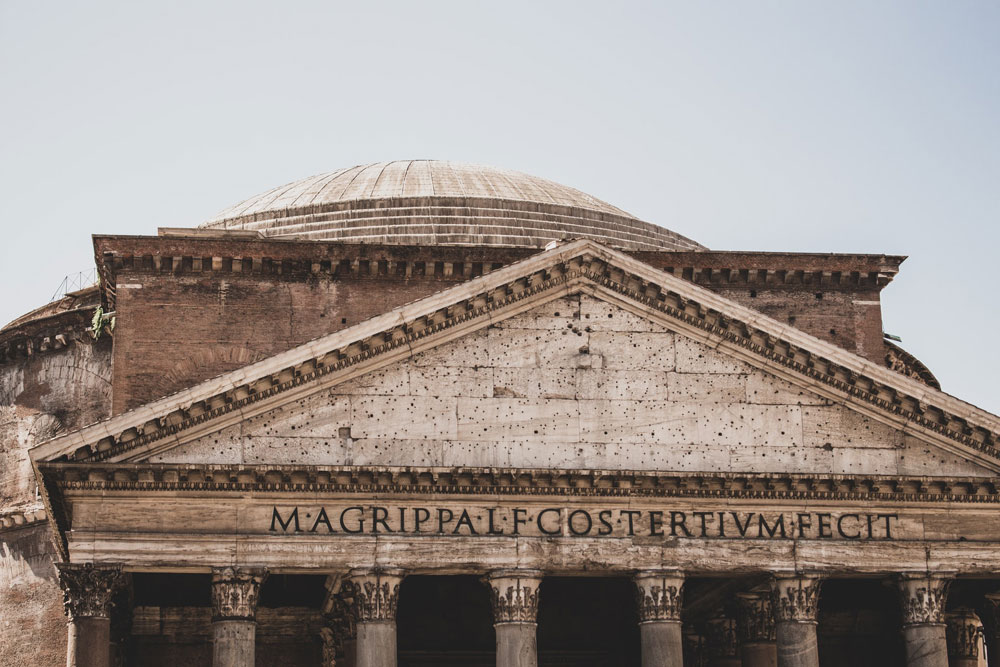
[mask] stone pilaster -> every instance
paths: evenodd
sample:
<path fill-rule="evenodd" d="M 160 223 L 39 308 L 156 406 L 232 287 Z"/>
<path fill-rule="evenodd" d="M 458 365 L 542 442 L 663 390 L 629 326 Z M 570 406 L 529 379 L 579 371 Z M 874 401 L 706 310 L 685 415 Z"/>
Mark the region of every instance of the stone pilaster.
<path fill-rule="evenodd" d="M 95 566 L 91 564 L 62 563 L 57 565 L 59 582 L 64 594 L 64 608 L 69 618 L 67 650 L 67 664 L 76 667 L 109 667 L 111 663 L 111 617 L 113 603 L 123 589 L 130 584 L 130 577 L 122 571 L 120 565 Z"/>
<path fill-rule="evenodd" d="M 950 667 L 977 667 L 979 662 L 980 649 L 980 640 L 983 629 L 979 618 L 972 609 L 958 609 L 945 615 L 947 648 Z"/>
<path fill-rule="evenodd" d="M 640 630 L 642 662 L 643 667 L 684 667 L 684 645 L 682 625 L 684 575 L 676 571 L 642 571 L 635 576 Z"/>
<path fill-rule="evenodd" d="M 537 667 L 537 614 L 542 573 L 534 570 L 502 570 L 490 573 L 486 579 L 490 591 L 497 645 L 496 654 L 496 667 Z"/>
<path fill-rule="evenodd" d="M 772 582 L 772 610 L 775 620 L 775 630 L 777 654 L 777 663 L 779 667 L 819 667 L 817 634 L 818 608 L 821 580 L 817 577 L 795 574 L 778 574 Z"/>
<path fill-rule="evenodd" d="M 950 579 L 946 577 L 921 574 L 907 575 L 900 576 L 899 587 L 902 616 L 902 631 L 908 667 L 948 667 L 948 661 L 945 624 L 945 607 Z"/>
<path fill-rule="evenodd" d="M 735 620 L 724 616 L 720 616 L 709 620 L 706 624 L 706 647 L 708 667 L 740 667 L 741 662 L 739 657 L 736 624 Z"/>
<path fill-rule="evenodd" d="M 239 567 L 226 567 L 213 569 L 211 589 L 213 605 L 212 616 L 213 638 L 213 667 L 253 667 L 255 663 L 256 613 L 260 592 L 260 588 L 267 576 L 266 568 Z"/>
<path fill-rule="evenodd" d="M 401 570 L 389 569 L 359 569 L 351 571 L 345 583 L 346 592 L 351 596 L 351 614 L 356 624 L 356 646 L 355 663 L 357 667 L 397 667 L 397 647 L 396 616 L 400 589 L 404 575 Z"/>

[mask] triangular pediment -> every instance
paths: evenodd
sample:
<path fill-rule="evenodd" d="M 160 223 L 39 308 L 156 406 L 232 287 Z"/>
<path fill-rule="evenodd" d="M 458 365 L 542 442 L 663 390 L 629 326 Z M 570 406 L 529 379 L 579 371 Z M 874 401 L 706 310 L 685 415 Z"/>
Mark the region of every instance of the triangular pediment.
<path fill-rule="evenodd" d="M 854 467 L 867 474 L 982 475 L 1000 470 L 995 444 L 1000 420 L 993 415 L 594 242 L 576 240 L 365 322 L 33 448 L 33 461 L 119 462 L 124 461 L 277 463 L 319 456 L 324 464 L 473 465 L 548 468 L 566 467 L 847 473 Z M 381 460 L 353 445 L 363 439 L 383 453 L 387 447 L 412 454 L 409 459 Z M 571 455 L 575 442 L 604 447 L 602 457 Z M 500 447 L 492 429 L 508 429 L 509 448 Z M 444 457 L 443 452 L 469 450 L 468 459 Z M 456 394 L 451 402 L 442 400 L 442 387 Z M 407 428 L 403 438 L 391 430 L 393 425 Z M 260 451 L 247 457 L 249 441 Z"/>

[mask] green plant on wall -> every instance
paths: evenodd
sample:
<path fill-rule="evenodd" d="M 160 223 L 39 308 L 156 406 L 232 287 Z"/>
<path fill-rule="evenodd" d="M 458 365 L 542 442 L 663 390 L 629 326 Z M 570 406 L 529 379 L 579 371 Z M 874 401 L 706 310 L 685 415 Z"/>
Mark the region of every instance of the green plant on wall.
<path fill-rule="evenodd" d="M 94 312 L 91 324 L 91 331 L 95 340 L 99 339 L 105 331 L 112 333 L 115 325 L 115 317 L 109 314 L 105 314 L 102 307 L 98 306 Z"/>

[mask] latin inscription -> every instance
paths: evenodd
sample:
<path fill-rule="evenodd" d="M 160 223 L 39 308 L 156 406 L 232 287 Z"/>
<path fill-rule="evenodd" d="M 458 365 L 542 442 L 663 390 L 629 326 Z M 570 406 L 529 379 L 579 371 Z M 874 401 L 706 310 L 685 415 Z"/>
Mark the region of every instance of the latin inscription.
<path fill-rule="evenodd" d="M 601 509 L 566 507 L 529 508 L 481 508 L 361 505 L 340 507 L 273 507 L 268 532 L 287 534 L 398 534 L 440 536 L 640 537 L 883 540 L 898 539 L 899 515 L 892 513 L 836 512 L 782 512 Z"/>

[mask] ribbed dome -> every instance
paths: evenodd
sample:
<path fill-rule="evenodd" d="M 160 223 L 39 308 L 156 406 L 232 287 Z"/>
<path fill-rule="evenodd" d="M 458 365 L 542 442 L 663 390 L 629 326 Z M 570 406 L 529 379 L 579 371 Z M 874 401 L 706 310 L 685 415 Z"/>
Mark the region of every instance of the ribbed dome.
<path fill-rule="evenodd" d="M 515 171 L 451 162 L 416 160 L 361 165 L 308 178 L 270 190 L 227 209 L 201 227 L 256 230 L 272 237 L 293 237 L 317 240 L 395 244 L 543 247 L 548 242 L 565 238 L 590 238 L 623 248 L 647 250 L 701 250 L 705 247 L 666 229 L 638 220 L 624 211 L 573 188 Z"/>

